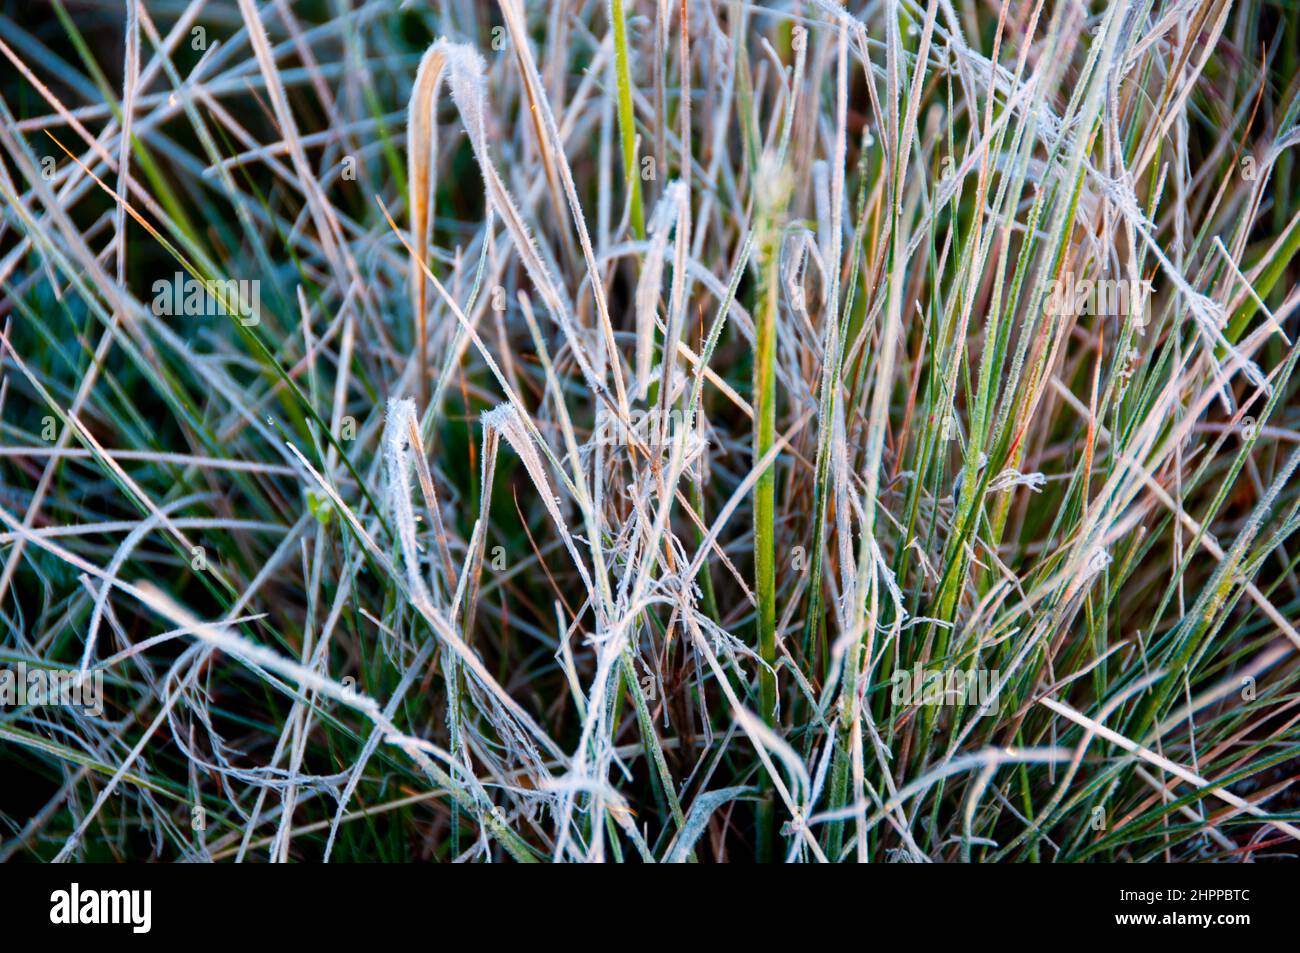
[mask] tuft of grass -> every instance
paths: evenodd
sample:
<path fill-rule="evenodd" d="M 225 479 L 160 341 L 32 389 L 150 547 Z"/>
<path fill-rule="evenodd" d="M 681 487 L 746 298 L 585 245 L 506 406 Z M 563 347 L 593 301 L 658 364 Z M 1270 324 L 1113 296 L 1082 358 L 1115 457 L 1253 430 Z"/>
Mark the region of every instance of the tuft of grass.
<path fill-rule="evenodd" d="M 765 2 L 606 0 L 560 4 L 308 5 L 134 0 L 112 11 L 54 3 L 54 19 L 17 8 L 0 24 L 0 754 L 8 795 L 0 809 L 0 860 L 698 862 L 1249 862 L 1292 859 L 1300 836 L 1300 727 L 1294 715 L 1300 660 L 1300 381 L 1296 381 L 1300 206 L 1289 178 L 1300 141 L 1299 12 L 1279 0 Z M 75 698 L 5 697 L 19 672 L 61 679 Z"/>

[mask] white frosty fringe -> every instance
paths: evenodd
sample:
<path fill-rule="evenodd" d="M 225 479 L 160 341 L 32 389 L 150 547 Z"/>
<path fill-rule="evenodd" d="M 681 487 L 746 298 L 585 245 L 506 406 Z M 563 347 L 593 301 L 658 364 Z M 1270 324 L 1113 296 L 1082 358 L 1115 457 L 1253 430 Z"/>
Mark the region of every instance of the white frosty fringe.
<path fill-rule="evenodd" d="M 675 229 L 678 236 L 676 244 L 678 260 L 686 253 L 686 247 L 682 240 L 689 223 L 689 194 L 684 182 L 674 181 L 669 183 L 656 206 L 648 227 L 649 247 L 643 262 L 635 294 L 636 332 L 636 398 L 645 400 L 652 377 L 652 357 L 657 308 L 670 232 Z M 678 261 L 674 267 L 674 276 L 667 327 L 671 327 L 681 296 L 681 284 L 684 279 L 684 261 Z M 671 352 L 666 339 L 663 353 L 665 365 L 676 349 L 673 341 Z"/>
<path fill-rule="evenodd" d="M 988 487 L 989 492 L 1001 492 L 1020 486 L 1024 486 L 1035 492 L 1040 492 L 1046 483 L 1046 476 L 1040 472 L 1023 473 L 1013 468 L 1006 468 L 990 480 Z"/>

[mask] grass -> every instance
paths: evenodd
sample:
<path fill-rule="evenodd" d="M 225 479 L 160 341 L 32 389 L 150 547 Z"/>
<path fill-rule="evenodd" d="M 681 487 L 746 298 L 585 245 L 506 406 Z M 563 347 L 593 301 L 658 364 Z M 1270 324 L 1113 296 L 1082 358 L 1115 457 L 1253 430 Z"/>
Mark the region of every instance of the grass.
<path fill-rule="evenodd" d="M 1300 135 L 1300 13 L 1280 0 L 658 2 L 269 4 L 134 1 L 0 15 L 0 763 L 0 860 L 353 861 L 1253 862 L 1293 859 L 1300 836 L 1300 574 L 1300 409 L 1296 382 L 1300 203 L 1289 180 Z M 102 706 L 5 697 L 17 671 L 68 671 Z M 212 295 L 166 310 L 175 277 L 212 283 Z"/>
<path fill-rule="evenodd" d="M 641 185 L 629 64 L 630 59 L 624 0 L 609 0 L 609 18 L 614 39 L 617 85 L 617 102 L 620 142 L 623 159 L 624 180 L 629 196 L 629 211 L 632 234 L 637 240 L 645 240 L 645 228 Z"/>
<path fill-rule="evenodd" d="M 755 401 L 753 460 L 756 468 L 775 447 L 777 402 L 776 365 L 777 318 L 780 306 L 780 260 L 782 216 L 789 192 L 782 169 L 770 166 L 759 173 L 759 265 L 761 275 L 756 303 L 753 392 Z M 755 584 L 758 606 L 756 625 L 758 650 L 762 666 L 759 672 L 759 711 L 770 726 L 777 715 L 776 652 L 776 577 L 775 474 L 771 465 L 760 470 L 753 495 L 753 527 Z M 756 839 L 761 859 L 770 860 L 772 808 L 770 795 L 763 802 Z"/>

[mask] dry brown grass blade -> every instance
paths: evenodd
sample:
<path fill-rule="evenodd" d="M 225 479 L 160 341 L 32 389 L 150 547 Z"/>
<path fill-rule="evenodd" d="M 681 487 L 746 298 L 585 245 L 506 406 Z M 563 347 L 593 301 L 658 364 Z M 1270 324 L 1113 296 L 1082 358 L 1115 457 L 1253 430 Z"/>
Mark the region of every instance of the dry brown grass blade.
<path fill-rule="evenodd" d="M 409 212 L 412 245 L 416 251 L 411 268 L 411 279 L 417 328 L 420 408 L 427 404 L 429 394 L 427 302 L 427 283 L 422 265 L 427 255 L 432 208 L 432 184 L 437 134 L 435 108 L 436 95 L 442 80 L 447 58 L 442 45 L 436 42 L 425 53 L 420 63 L 408 108 L 407 137 Z"/>

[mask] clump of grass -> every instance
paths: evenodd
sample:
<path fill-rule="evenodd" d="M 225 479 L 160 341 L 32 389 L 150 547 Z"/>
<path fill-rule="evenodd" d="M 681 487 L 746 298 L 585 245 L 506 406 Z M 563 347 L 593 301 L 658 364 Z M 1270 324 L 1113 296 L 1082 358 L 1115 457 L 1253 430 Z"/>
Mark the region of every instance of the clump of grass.
<path fill-rule="evenodd" d="M 1294 372 L 1300 208 L 1290 180 L 1300 133 L 1300 14 L 1277 0 L 1068 4 L 903 0 L 753 4 L 596 0 L 565 4 L 370 5 L 333 15 L 241 0 L 154 9 L 128 3 L 119 38 L 59 5 L 56 20 L 0 23 L 0 357 L 0 671 L 67 670 L 77 686 L 103 685 L 99 706 L 25 701 L 0 708 L 0 758 L 15 794 L 0 811 L 0 859 L 587 861 L 1252 861 L 1293 857 L 1300 832 L 1296 717 L 1300 415 Z M 176 275 L 214 288 L 172 313 Z M 248 309 L 226 281 L 258 282 Z"/>

